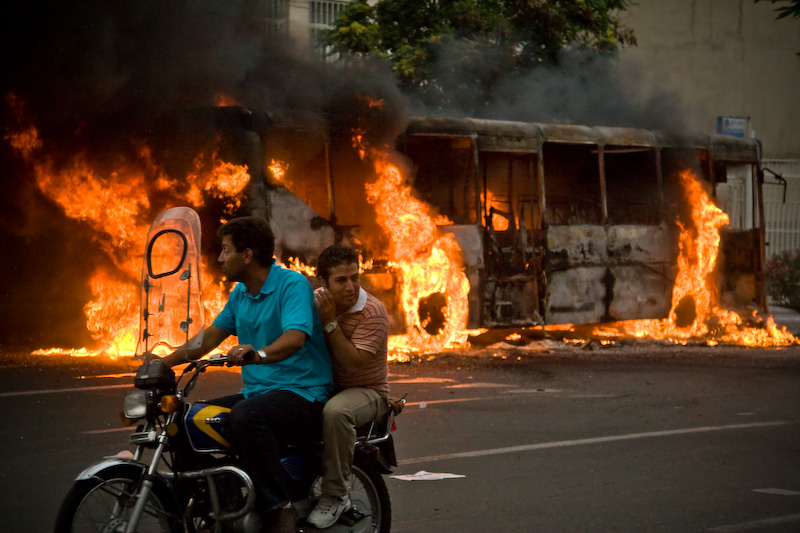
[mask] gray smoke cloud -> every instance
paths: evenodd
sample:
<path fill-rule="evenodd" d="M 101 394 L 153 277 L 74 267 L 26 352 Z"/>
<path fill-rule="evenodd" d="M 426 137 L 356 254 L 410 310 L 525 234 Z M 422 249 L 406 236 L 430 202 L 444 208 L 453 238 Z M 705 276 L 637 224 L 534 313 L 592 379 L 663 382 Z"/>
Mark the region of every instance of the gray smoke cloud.
<path fill-rule="evenodd" d="M 640 67 L 633 61 L 602 55 L 579 49 L 569 49 L 562 52 L 556 65 L 542 65 L 521 76 L 499 74 L 493 81 L 494 100 L 485 102 L 480 95 L 481 88 L 476 80 L 483 74 L 495 75 L 496 62 L 490 57 L 473 56 L 470 60 L 471 68 L 464 68 L 458 73 L 448 66 L 455 58 L 463 62 L 464 54 L 457 42 L 440 50 L 440 64 L 433 72 L 443 83 L 459 92 L 459 97 L 454 99 L 438 114 L 469 116 L 491 119 L 576 124 L 595 126 L 624 127 L 677 131 L 684 129 L 690 106 L 667 86 L 655 86 L 647 81 Z M 431 113 L 424 105 L 417 103 L 414 112 Z"/>

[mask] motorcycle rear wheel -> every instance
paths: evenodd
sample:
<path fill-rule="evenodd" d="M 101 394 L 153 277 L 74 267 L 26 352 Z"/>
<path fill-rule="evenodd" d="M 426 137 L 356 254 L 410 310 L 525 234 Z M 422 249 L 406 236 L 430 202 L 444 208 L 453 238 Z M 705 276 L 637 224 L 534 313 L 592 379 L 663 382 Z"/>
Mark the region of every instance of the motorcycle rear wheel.
<path fill-rule="evenodd" d="M 117 466 L 102 470 L 89 479 L 76 481 L 62 503 L 57 517 L 55 533 L 71 533 L 91 532 L 120 533 L 124 532 L 135 503 L 140 483 L 141 470 L 135 467 Z M 182 524 L 175 511 L 172 498 L 163 485 L 156 484 L 150 493 L 136 531 L 140 533 L 182 532 Z"/>
<path fill-rule="evenodd" d="M 382 476 L 374 466 L 365 464 L 352 466 L 350 478 L 351 491 L 357 491 L 366 494 L 370 503 L 372 515 L 372 524 L 371 533 L 389 533 L 391 528 L 391 504 L 388 490 Z"/>

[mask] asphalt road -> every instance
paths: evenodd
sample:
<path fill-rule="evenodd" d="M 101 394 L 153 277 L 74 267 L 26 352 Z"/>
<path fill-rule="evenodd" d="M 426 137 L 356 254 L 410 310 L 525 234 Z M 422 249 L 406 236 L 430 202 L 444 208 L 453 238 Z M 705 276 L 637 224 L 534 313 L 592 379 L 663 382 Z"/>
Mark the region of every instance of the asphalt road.
<path fill-rule="evenodd" d="M 396 444 L 400 463 L 395 475 L 414 475 L 424 471 L 445 479 L 386 480 L 393 499 L 394 533 L 458 532 L 676 532 L 800 532 L 800 348 L 777 350 L 659 348 L 630 350 L 577 350 L 554 353 L 490 350 L 468 356 L 442 356 L 433 361 L 392 365 L 390 379 L 394 395 L 407 394 L 408 405 L 397 421 Z M 130 387 L 130 369 L 122 363 L 82 359 L 15 357 L 0 353 L 0 449 L 3 459 L 0 469 L 0 532 L 50 532 L 60 500 L 69 488 L 71 480 L 84 466 L 127 448 L 128 430 L 120 429 L 118 414 L 124 392 Z M 193 397 L 215 397 L 239 388 L 239 375 L 228 370 L 207 373 Z"/>

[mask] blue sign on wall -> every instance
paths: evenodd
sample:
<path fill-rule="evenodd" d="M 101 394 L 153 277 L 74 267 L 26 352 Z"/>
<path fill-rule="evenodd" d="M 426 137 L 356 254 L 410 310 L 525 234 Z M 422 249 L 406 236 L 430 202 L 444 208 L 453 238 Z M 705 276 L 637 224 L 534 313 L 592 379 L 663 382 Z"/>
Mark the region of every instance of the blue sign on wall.
<path fill-rule="evenodd" d="M 717 133 L 736 137 L 743 138 L 747 136 L 749 121 L 749 117 L 723 116 L 719 116 L 717 120 Z"/>

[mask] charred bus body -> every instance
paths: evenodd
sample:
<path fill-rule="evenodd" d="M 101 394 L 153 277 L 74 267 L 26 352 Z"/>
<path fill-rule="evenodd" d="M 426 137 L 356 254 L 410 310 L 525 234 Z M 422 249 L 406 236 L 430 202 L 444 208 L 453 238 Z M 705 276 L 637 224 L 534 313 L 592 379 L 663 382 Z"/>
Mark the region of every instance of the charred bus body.
<path fill-rule="evenodd" d="M 719 299 L 730 308 L 764 307 L 763 266 L 764 235 L 761 202 L 760 148 L 756 140 L 719 136 L 672 136 L 646 130 L 460 119 L 424 118 L 411 121 L 400 145 L 417 167 L 415 186 L 424 198 L 455 222 L 452 228 L 464 251 L 465 265 L 471 282 L 470 325 L 486 327 L 576 323 L 587 324 L 635 319 L 668 317 L 677 267 L 679 225 L 691 225 L 686 197 L 677 177 L 682 170 L 691 170 L 731 214 L 731 225 L 723 230 L 717 276 Z"/>
<path fill-rule="evenodd" d="M 409 177 L 420 197 L 453 223 L 439 228 L 454 234 L 462 250 L 464 270 L 470 282 L 468 327 L 516 327 L 543 324 L 587 324 L 668 316 L 677 268 L 679 227 L 691 225 L 687 201 L 678 180 L 679 172 L 691 169 L 731 217 L 731 224 L 723 229 L 717 271 L 718 298 L 729 309 L 764 308 L 764 229 L 761 194 L 760 148 L 756 140 L 712 135 L 669 135 L 647 130 L 513 122 L 458 118 L 412 118 L 396 140 L 396 149 L 407 158 Z M 284 260 L 295 258 L 313 265 L 320 250 L 333 242 L 360 243 L 375 261 L 364 274 L 365 284 L 385 299 L 394 299 L 397 288 L 396 274 L 380 255 L 381 237 L 363 229 L 375 225 L 374 210 L 365 199 L 364 184 L 375 179 L 373 166 L 361 159 L 353 148 L 352 131 L 330 126 L 336 122 L 316 114 L 277 113 L 259 116 L 241 108 L 217 108 L 211 113 L 223 148 L 219 153 L 249 167 L 251 177 L 248 211 L 268 217 L 275 228 L 277 253 Z M 403 332 L 402 311 L 392 316 L 393 331 Z"/>

